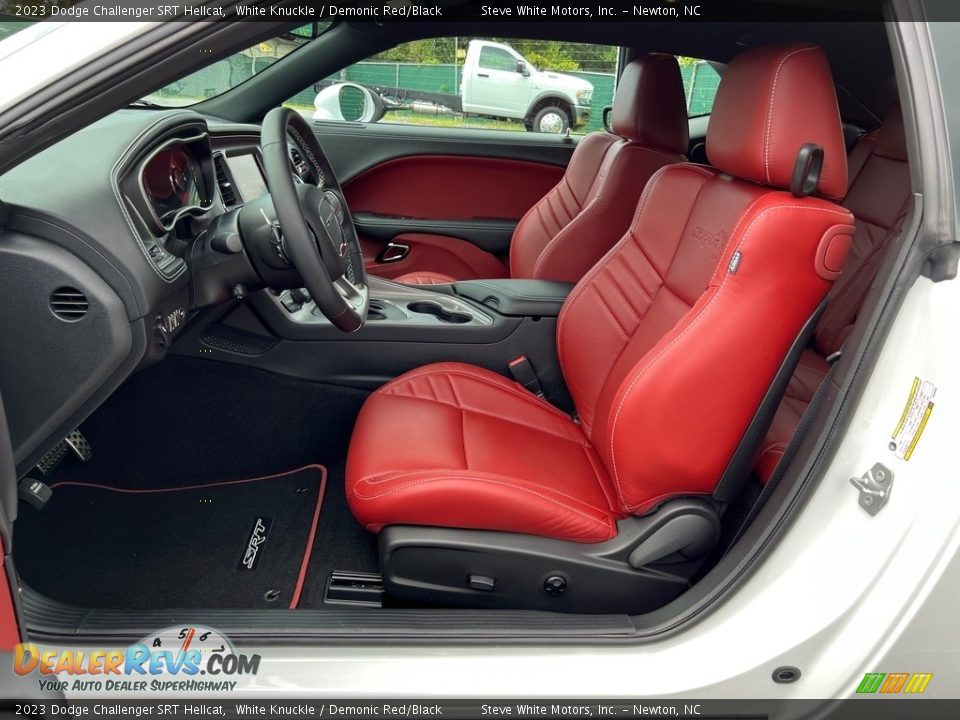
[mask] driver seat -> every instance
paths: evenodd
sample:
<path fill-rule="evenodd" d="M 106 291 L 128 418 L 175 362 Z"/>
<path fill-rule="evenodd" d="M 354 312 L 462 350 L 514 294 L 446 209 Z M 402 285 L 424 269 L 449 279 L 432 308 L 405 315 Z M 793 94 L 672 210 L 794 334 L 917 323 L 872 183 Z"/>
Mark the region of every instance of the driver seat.
<path fill-rule="evenodd" d="M 658 171 L 645 188 L 628 232 L 572 290 L 558 320 L 557 354 L 578 413 L 573 418 L 496 372 L 463 363 L 437 363 L 413 370 L 386 384 L 368 398 L 355 424 L 346 471 L 347 500 L 357 519 L 370 531 L 379 532 L 384 580 L 391 594 L 452 603 L 605 611 L 622 607 L 609 598 L 621 591 L 629 610 L 637 611 L 640 595 L 662 600 L 681 591 L 693 573 L 687 561 L 705 555 L 716 539 L 718 502 L 709 500 L 790 349 L 826 295 L 846 255 L 854 229 L 852 214 L 834 202 L 847 190 L 846 155 L 834 88 L 825 54 L 813 45 L 791 44 L 752 49 L 737 56 L 725 71 L 710 123 L 706 149 L 714 167 L 675 163 Z M 660 593 L 663 572 L 644 572 L 659 561 L 680 563 L 679 581 Z M 572 606 L 563 604 L 547 584 L 571 583 L 581 578 Z M 801 148 L 812 143 L 824 151 L 821 172 L 801 161 Z M 679 507 L 687 520 L 666 532 Z"/>

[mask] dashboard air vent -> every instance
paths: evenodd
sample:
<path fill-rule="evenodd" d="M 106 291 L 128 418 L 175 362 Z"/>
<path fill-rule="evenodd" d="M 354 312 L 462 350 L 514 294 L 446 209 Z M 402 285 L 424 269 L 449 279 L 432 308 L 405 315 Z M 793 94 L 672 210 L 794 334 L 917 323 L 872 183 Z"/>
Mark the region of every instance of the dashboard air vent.
<path fill-rule="evenodd" d="M 217 182 L 223 203 L 228 208 L 235 207 L 238 203 L 238 198 L 223 155 L 217 153 L 214 158 Z"/>
<path fill-rule="evenodd" d="M 66 286 L 58 288 L 50 295 L 50 308 L 55 315 L 65 321 L 78 321 L 87 314 L 89 306 L 87 298 L 83 292 L 75 288 Z"/>

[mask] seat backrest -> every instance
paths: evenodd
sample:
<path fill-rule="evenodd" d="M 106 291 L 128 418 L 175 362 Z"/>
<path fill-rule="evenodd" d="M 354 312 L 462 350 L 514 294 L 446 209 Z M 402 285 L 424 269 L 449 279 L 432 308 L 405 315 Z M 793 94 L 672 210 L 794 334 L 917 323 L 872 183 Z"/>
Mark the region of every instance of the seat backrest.
<path fill-rule="evenodd" d="M 578 144 L 561 181 L 524 215 L 514 232 L 510 253 L 511 277 L 576 282 L 620 239 L 629 225 L 639 197 L 652 174 L 665 165 L 683 161 L 689 143 L 685 95 L 679 65 L 673 55 L 656 53 L 637 58 L 626 66 L 619 81 L 612 113 L 612 133 L 600 132 L 587 135 Z"/>
<path fill-rule="evenodd" d="M 825 357 L 839 350 L 849 334 L 860 308 L 876 274 L 885 249 L 899 233 L 912 205 L 910 175 L 901 110 L 898 102 L 887 113 L 878 131 L 863 137 L 850 153 L 851 178 L 849 191 L 842 204 L 852 212 L 856 220 L 856 230 L 847 260 L 831 294 L 828 304 L 817 325 L 814 340 L 815 349 Z"/>
<path fill-rule="evenodd" d="M 793 44 L 754 49 L 737 56 L 726 69 L 716 100 L 707 137 L 707 152 L 716 169 L 687 163 L 663 167 L 649 182 L 626 236 L 577 284 L 559 317 L 558 354 L 584 429 L 597 448 L 615 486 L 623 512 L 642 513 L 673 495 L 711 494 L 796 336 L 826 295 L 846 255 L 854 231 L 851 213 L 825 198 L 840 198 L 846 191 L 846 156 L 835 92 L 825 54 L 814 46 Z M 798 197 L 788 191 L 799 149 L 809 142 L 823 147 L 824 161 L 815 196 Z"/>

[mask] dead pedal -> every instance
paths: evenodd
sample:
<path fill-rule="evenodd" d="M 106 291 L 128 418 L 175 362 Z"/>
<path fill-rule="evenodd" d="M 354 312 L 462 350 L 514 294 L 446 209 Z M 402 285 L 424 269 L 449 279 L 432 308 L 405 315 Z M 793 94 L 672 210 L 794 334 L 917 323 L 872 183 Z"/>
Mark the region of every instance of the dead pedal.
<path fill-rule="evenodd" d="M 18 498 L 28 503 L 41 511 L 52 496 L 52 490 L 45 482 L 27 477 L 21 480 L 18 484 Z"/>
<path fill-rule="evenodd" d="M 68 451 L 72 451 L 82 462 L 88 462 L 92 457 L 92 447 L 81 431 L 78 429 L 71 432 L 41 458 L 36 467 L 44 475 L 48 475 L 62 460 L 66 455 Z"/>
<path fill-rule="evenodd" d="M 339 571 L 335 570 L 330 573 L 325 588 L 323 600 L 324 604 L 382 607 L 382 602 L 384 590 L 382 579 L 379 574 L 347 571 Z"/>

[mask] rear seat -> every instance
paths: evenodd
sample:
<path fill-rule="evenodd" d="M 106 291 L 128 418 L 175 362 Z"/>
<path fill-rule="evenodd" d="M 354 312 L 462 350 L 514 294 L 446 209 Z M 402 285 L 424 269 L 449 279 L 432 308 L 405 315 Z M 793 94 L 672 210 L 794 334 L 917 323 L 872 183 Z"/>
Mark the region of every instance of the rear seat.
<path fill-rule="evenodd" d="M 764 485 L 772 475 L 814 394 L 829 370 L 828 358 L 839 351 L 848 336 L 881 262 L 884 250 L 900 232 L 911 205 L 910 180 L 900 106 L 896 104 L 887 114 L 878 130 L 861 138 L 849 154 L 849 189 L 843 204 L 855 215 L 856 229 L 852 245 L 841 276 L 833 287 L 827 307 L 816 328 L 812 346 L 804 351 L 759 452 L 754 471 Z"/>

